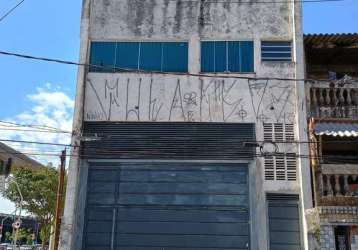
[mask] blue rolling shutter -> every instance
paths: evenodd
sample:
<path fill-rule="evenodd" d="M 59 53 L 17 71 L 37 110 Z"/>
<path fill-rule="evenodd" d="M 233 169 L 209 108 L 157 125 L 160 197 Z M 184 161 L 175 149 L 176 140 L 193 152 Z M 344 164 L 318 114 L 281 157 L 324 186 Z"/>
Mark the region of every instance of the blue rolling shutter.
<path fill-rule="evenodd" d="M 169 72 L 187 72 L 188 70 L 188 44 L 184 42 L 165 42 L 167 43 L 163 43 L 163 48 L 162 67 L 162 71 Z"/>
<path fill-rule="evenodd" d="M 251 41 L 242 41 L 244 42 L 240 42 L 240 47 L 241 61 L 241 65 L 240 72 L 253 72 L 254 70 L 254 53 L 253 42 Z"/>
<path fill-rule="evenodd" d="M 226 72 L 227 70 L 227 45 L 226 47 L 227 42 L 222 41 L 224 42 L 219 41 L 221 42 L 215 42 L 215 59 L 214 57 L 215 63 L 215 67 L 214 72 Z"/>
<path fill-rule="evenodd" d="M 248 166 L 243 164 L 203 163 L 154 163 L 150 162 L 120 163 L 97 162 L 90 165 L 88 175 L 86 213 L 82 249 L 91 250 L 105 250 L 109 249 L 124 250 L 179 250 L 190 249 L 221 250 L 236 249 L 241 250 L 250 249 L 250 215 L 248 179 Z"/>
<path fill-rule="evenodd" d="M 228 42 L 228 68 L 229 72 L 240 72 L 241 70 L 241 61 L 240 56 L 241 58 L 240 46 L 240 42 L 235 41 L 232 41 Z"/>
<path fill-rule="evenodd" d="M 267 195 L 268 204 L 268 208 L 270 243 L 270 250 L 301 250 L 301 241 L 300 234 L 301 236 L 300 228 L 299 207 L 298 202 L 299 200 L 298 195 L 289 195 L 271 194 Z"/>
<path fill-rule="evenodd" d="M 139 43 L 137 42 L 119 42 L 117 43 L 116 56 L 116 68 L 120 68 L 137 70 L 138 68 L 139 45 Z"/>
<path fill-rule="evenodd" d="M 161 71 L 162 65 L 161 58 L 162 60 L 162 43 L 154 42 L 142 42 L 140 46 L 139 67 L 141 70 L 156 71 Z"/>
<path fill-rule="evenodd" d="M 112 42 L 93 42 L 91 43 L 90 64 L 93 65 L 97 65 L 102 67 L 90 67 L 90 71 L 93 72 L 112 72 L 114 71 L 115 61 L 115 55 L 116 43 Z"/>
<path fill-rule="evenodd" d="M 215 54 L 214 55 L 215 49 L 215 42 L 201 42 L 201 71 L 204 72 L 214 72 L 215 66 L 214 60 Z"/>

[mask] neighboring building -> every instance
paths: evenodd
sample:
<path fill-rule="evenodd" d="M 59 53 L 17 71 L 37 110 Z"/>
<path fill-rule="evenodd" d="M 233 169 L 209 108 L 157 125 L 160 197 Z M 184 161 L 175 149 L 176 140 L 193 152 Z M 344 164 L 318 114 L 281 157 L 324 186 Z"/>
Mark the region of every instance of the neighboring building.
<path fill-rule="evenodd" d="M 42 164 L 34 160 L 9 146 L 5 144 L 0 142 L 0 160 L 1 164 L 6 164 L 9 158 L 12 158 L 12 169 L 17 167 L 21 167 L 33 169 L 38 169 L 44 167 Z M 14 221 L 14 215 L 8 214 L 15 211 L 15 204 L 3 197 L 0 192 L 0 227 L 1 225 L 1 221 L 6 218 L 4 222 L 4 227 L 0 231 L 2 234 L 1 241 L 0 243 L 5 241 L 5 232 L 12 232 L 12 226 L 11 226 Z M 25 216 L 21 216 L 24 218 L 24 222 L 23 227 L 27 229 L 32 229 L 37 227 L 37 223 L 35 219 L 31 217 Z"/>
<path fill-rule="evenodd" d="M 358 250 L 358 244 L 358 79 L 358 34 L 318 34 L 305 36 L 306 70 L 309 78 L 314 79 L 330 78 L 332 82 L 311 81 L 307 87 L 308 109 L 312 159 L 311 164 L 313 175 L 314 202 L 320 216 L 320 241 L 322 250 L 337 249 Z"/>
<path fill-rule="evenodd" d="M 312 208 L 311 183 L 307 143 L 296 143 L 300 141 L 307 142 L 306 103 L 304 84 L 303 39 L 301 23 L 301 6 L 299 1 L 256 1 L 186 0 L 83 0 L 80 62 L 91 63 L 91 67 L 79 67 L 74 122 L 73 152 L 70 162 L 64 215 L 61 228 L 60 249 L 228 249 L 308 249 L 305 209 Z"/>
<path fill-rule="evenodd" d="M 21 166 L 22 167 L 27 167 L 33 169 L 38 169 L 45 166 L 40 163 L 25 155 L 9 146 L 5 144 L 0 142 L 0 161 L 4 163 L 6 163 L 10 157 L 11 159 L 12 157 L 12 163 L 13 167 Z"/>

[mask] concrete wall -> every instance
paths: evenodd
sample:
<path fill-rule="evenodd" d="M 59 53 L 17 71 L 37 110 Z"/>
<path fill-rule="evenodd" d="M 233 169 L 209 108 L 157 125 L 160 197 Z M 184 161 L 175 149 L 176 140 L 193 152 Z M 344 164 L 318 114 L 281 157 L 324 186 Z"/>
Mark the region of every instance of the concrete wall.
<path fill-rule="evenodd" d="M 275 80 L 249 80 L 232 77 L 303 78 L 303 50 L 301 44 L 301 8 L 299 3 L 286 2 L 259 4 L 238 1 L 222 0 L 215 1 L 190 0 L 84 0 L 81 39 L 81 62 L 88 62 L 90 41 L 187 41 L 189 45 L 189 73 L 200 73 L 200 40 L 248 40 L 254 42 L 254 73 L 244 75 L 210 75 L 215 77 L 184 76 L 159 74 L 109 73 L 87 73 L 83 68 L 79 71 L 74 130 L 78 132 L 74 137 L 74 141 L 79 143 L 82 121 L 160 121 L 164 122 L 177 121 L 213 122 L 255 122 L 257 139 L 263 140 L 263 123 L 295 123 L 296 139 L 304 138 L 304 129 L 297 125 L 305 126 L 304 94 L 303 88 L 299 87 L 302 82 Z M 267 225 L 265 192 L 302 193 L 302 182 L 309 189 L 305 164 L 300 162 L 297 181 L 264 181 L 264 167 L 261 157 L 250 164 L 250 175 L 255 177 L 252 188 L 253 207 L 252 214 L 253 221 L 252 234 L 260 239 L 252 245 L 253 249 L 265 250 L 268 246 L 268 228 L 258 225 Z M 62 228 L 60 249 L 78 249 L 79 245 L 74 241 L 80 241 L 83 207 L 84 196 L 83 189 L 77 188 L 83 177 L 78 169 L 81 164 L 75 156 L 70 165 L 68 185 L 72 193 L 66 199 L 66 207 Z M 261 62 L 260 53 L 261 40 L 293 40 L 293 62 L 277 63 Z M 280 152 L 298 152 L 308 155 L 307 149 L 292 143 L 279 145 Z M 302 201 L 302 208 L 307 208 L 306 202 Z"/>

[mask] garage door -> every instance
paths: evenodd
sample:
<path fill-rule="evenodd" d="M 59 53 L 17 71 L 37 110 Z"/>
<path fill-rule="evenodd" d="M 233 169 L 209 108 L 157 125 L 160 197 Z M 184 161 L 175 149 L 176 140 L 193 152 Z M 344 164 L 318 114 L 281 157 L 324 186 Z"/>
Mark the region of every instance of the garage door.
<path fill-rule="evenodd" d="M 87 202 L 83 243 L 83 249 L 126 249 L 147 250 L 156 249 L 160 250 L 183 249 L 249 249 L 249 225 L 248 170 L 246 165 L 234 164 L 181 164 L 175 163 L 147 164 L 139 163 L 114 166 L 92 165 L 89 169 Z"/>

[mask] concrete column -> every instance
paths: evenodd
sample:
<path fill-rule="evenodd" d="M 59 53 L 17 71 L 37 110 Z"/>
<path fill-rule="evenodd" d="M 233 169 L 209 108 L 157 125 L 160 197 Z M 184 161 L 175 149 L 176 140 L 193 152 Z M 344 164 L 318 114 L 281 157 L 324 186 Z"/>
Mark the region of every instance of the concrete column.
<path fill-rule="evenodd" d="M 77 202 L 80 159 L 77 155 L 79 155 L 80 151 L 79 147 L 71 147 L 71 157 L 69 162 L 68 177 L 66 191 L 64 214 L 62 218 L 61 229 L 59 243 L 59 250 L 69 250 L 74 249 L 76 225 L 77 225 L 76 218 L 77 213 L 76 212 Z M 80 137 L 82 129 L 85 86 L 85 78 L 87 70 L 85 66 L 79 66 L 77 76 L 77 84 L 75 106 L 73 122 L 73 135 L 71 145 L 80 145 Z M 89 24 L 90 4 L 90 0 L 83 0 L 82 8 L 81 27 L 80 63 L 87 63 L 88 48 L 89 42 Z"/>
<path fill-rule="evenodd" d="M 200 59 L 200 37 L 195 35 L 189 39 L 188 45 L 189 49 L 188 53 L 189 51 L 188 57 L 189 55 L 188 61 L 189 59 L 188 66 L 189 73 L 197 74 L 200 73 L 201 68 Z"/>
<path fill-rule="evenodd" d="M 307 223 L 305 214 L 305 210 L 312 208 L 312 195 L 310 167 L 309 159 L 302 157 L 298 159 L 299 166 L 298 169 L 298 173 L 301 190 L 300 191 L 302 213 L 301 214 L 303 229 L 303 243 L 304 249 L 309 249 L 308 242 L 308 236 Z M 305 79 L 305 73 L 304 50 L 303 41 L 302 18 L 302 2 L 294 2 L 292 5 L 292 14 L 294 18 L 293 22 L 294 38 L 293 44 L 294 52 L 294 57 L 296 65 L 296 79 Z M 298 141 L 308 141 L 307 114 L 305 90 L 305 81 L 296 81 L 296 129 L 298 137 Z M 298 150 L 299 155 L 309 155 L 308 143 L 299 143 Z"/>

